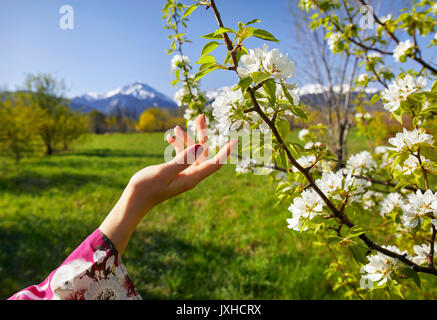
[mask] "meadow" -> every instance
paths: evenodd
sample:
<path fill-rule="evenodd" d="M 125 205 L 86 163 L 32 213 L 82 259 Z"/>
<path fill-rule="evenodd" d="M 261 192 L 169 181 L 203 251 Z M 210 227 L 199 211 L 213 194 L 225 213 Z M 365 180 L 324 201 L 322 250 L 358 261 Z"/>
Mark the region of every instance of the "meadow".
<path fill-rule="evenodd" d="M 142 220 L 122 258 L 129 273 L 144 299 L 333 299 L 341 297 L 325 278 L 323 273 L 332 258 L 312 245 L 313 236 L 288 230 L 286 220 L 290 215 L 286 207 L 275 208 L 274 184 L 270 183 L 268 177 L 248 175 L 236 176 L 234 165 L 224 165 L 222 169 L 190 191 L 156 207 Z M 163 153 L 166 146 L 163 133 L 123 134 L 89 135 L 71 151 L 50 156 L 25 159 L 18 169 L 10 160 L 0 159 L 0 298 L 5 299 L 24 287 L 41 282 L 54 269 L 92 232 L 96 229 L 118 199 L 133 173 L 146 166 L 163 162 Z M 354 135 L 350 142 L 351 152 L 360 150 L 366 142 Z M 298 132 L 292 131 L 291 138 L 296 138 Z"/>

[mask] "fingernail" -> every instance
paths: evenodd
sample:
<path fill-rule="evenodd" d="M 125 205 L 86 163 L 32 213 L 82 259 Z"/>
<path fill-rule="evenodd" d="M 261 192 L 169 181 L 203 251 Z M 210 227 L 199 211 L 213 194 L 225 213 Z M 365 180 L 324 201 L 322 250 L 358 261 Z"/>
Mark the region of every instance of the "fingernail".
<path fill-rule="evenodd" d="M 203 146 L 200 145 L 200 144 L 196 144 L 198 145 L 195 145 L 195 149 L 194 154 L 195 152 L 195 158 L 197 159 L 202 153 L 204 149 Z"/>
<path fill-rule="evenodd" d="M 200 144 L 196 144 L 194 147 L 194 152 L 196 156 L 197 159 L 197 155 L 198 155 L 202 154 L 203 150 L 203 148 Z"/>

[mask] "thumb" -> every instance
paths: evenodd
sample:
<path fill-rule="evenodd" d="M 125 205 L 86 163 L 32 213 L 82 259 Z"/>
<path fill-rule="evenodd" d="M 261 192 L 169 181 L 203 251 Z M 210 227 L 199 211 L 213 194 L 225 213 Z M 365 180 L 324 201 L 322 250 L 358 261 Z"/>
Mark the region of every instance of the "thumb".
<path fill-rule="evenodd" d="M 205 148 L 199 144 L 197 144 L 188 148 L 181 152 L 172 160 L 164 164 L 164 172 L 167 177 L 171 179 L 179 173 L 191 166 L 197 159 L 197 158 L 201 156 Z"/>

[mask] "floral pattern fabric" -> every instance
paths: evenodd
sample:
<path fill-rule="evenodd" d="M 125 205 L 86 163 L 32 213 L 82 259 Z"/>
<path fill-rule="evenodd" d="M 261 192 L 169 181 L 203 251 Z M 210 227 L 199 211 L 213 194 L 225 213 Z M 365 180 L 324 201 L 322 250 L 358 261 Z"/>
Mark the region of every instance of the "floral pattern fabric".
<path fill-rule="evenodd" d="M 140 300 L 141 297 L 129 276 L 114 245 L 98 228 L 82 242 L 59 267 L 52 272 L 42 283 L 28 287 L 14 294 L 8 300 Z"/>

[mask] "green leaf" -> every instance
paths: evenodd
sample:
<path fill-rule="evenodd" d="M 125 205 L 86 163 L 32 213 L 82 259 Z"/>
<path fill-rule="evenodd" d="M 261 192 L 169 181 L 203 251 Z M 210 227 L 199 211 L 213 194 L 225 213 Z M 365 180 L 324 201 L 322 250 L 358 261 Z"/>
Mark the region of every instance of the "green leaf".
<path fill-rule="evenodd" d="M 351 252 L 353 256 L 353 257 L 358 264 L 366 264 L 367 262 L 366 255 L 367 251 L 368 250 L 358 245 L 354 245 L 348 247 Z"/>
<path fill-rule="evenodd" d="M 201 38 L 210 39 L 223 39 L 222 35 L 217 35 L 214 33 L 211 33 L 207 34 L 203 36 L 201 36 Z"/>
<path fill-rule="evenodd" d="M 292 105 L 291 107 L 290 105 L 291 112 L 298 117 L 303 119 L 307 121 L 308 121 L 307 115 L 306 114 L 304 110 L 299 106 Z"/>
<path fill-rule="evenodd" d="M 433 93 L 437 93 L 437 80 L 435 81 L 434 81 L 431 87 L 431 90 L 429 90 Z"/>
<path fill-rule="evenodd" d="M 253 72 L 251 75 L 252 78 L 255 84 L 256 85 L 263 81 L 271 77 L 270 73 L 262 72 Z"/>
<path fill-rule="evenodd" d="M 280 157 L 282 166 L 288 171 L 288 160 L 287 155 L 284 149 L 283 148 L 280 152 Z"/>
<path fill-rule="evenodd" d="M 254 19 L 244 24 L 244 26 L 246 26 L 256 23 L 261 22 L 261 21 L 257 19 Z"/>
<path fill-rule="evenodd" d="M 411 278 L 419 288 L 420 290 L 421 288 L 421 283 L 420 278 L 417 272 L 413 269 L 409 267 L 404 267 L 399 270 L 401 274 L 402 274 L 408 278 Z"/>
<path fill-rule="evenodd" d="M 192 5 L 188 7 L 184 13 L 182 17 L 182 19 L 183 19 L 191 15 L 195 10 L 196 8 L 197 10 L 198 5 Z"/>
<path fill-rule="evenodd" d="M 378 102 L 380 98 L 378 94 L 375 94 L 371 97 L 370 102 L 372 104 L 374 104 Z"/>
<path fill-rule="evenodd" d="M 403 121 L 402 116 L 403 112 L 400 107 L 399 109 L 395 110 L 397 111 L 392 112 L 392 116 L 400 123 L 403 124 Z"/>
<path fill-rule="evenodd" d="M 290 125 L 287 119 L 282 118 L 277 121 L 277 128 L 282 138 L 286 138 L 290 130 Z"/>
<path fill-rule="evenodd" d="M 329 236 L 327 240 L 327 243 L 330 244 L 336 244 L 341 241 L 341 238 L 337 236 Z"/>
<path fill-rule="evenodd" d="M 210 41 L 212 42 L 208 42 L 203 48 L 201 54 L 201 56 L 207 55 L 208 54 L 214 50 L 219 46 L 219 43 L 215 41 Z"/>
<path fill-rule="evenodd" d="M 355 225 L 355 226 L 348 230 L 347 236 L 348 235 L 350 237 L 359 237 L 360 235 L 365 233 L 366 231 L 365 229 L 357 225 Z"/>
<path fill-rule="evenodd" d="M 216 65 L 213 66 L 198 72 L 195 76 L 195 77 L 194 81 L 196 82 L 209 73 L 214 70 L 218 69 L 218 66 Z"/>
<path fill-rule="evenodd" d="M 204 56 L 203 56 L 195 63 L 198 64 L 215 63 L 215 58 L 211 55 L 206 55 Z"/>
<path fill-rule="evenodd" d="M 243 95 L 252 82 L 252 79 L 250 77 L 246 77 L 248 78 L 241 79 L 237 86 L 238 87 L 241 89 Z"/>
<path fill-rule="evenodd" d="M 268 41 L 279 42 L 279 40 L 275 38 L 272 34 L 265 30 L 259 29 L 255 29 L 252 35 L 255 37 Z"/>
<path fill-rule="evenodd" d="M 284 94 L 286 98 L 291 105 L 294 105 L 294 100 L 289 93 L 288 89 L 286 87 L 282 81 L 281 82 L 281 86 Z"/>
<path fill-rule="evenodd" d="M 224 33 L 232 33 L 236 34 L 237 32 L 230 28 L 222 27 L 220 27 L 220 28 L 216 30 L 215 35 L 220 35 Z"/>
<path fill-rule="evenodd" d="M 217 63 L 213 62 L 209 62 L 211 63 L 207 63 L 203 64 L 199 67 L 199 71 L 201 71 L 205 69 L 209 68 L 215 65 Z"/>
<path fill-rule="evenodd" d="M 276 83 L 273 79 L 269 79 L 264 83 L 263 87 L 266 93 L 270 103 L 273 105 L 276 103 Z"/>
<path fill-rule="evenodd" d="M 405 299 L 405 298 L 402 293 L 401 289 L 401 285 L 392 285 L 394 286 L 390 286 L 390 288 L 394 294 L 395 294 L 400 297 L 400 298 Z"/>

